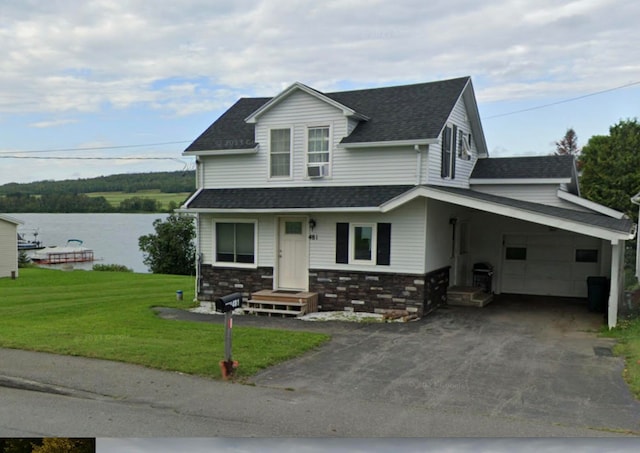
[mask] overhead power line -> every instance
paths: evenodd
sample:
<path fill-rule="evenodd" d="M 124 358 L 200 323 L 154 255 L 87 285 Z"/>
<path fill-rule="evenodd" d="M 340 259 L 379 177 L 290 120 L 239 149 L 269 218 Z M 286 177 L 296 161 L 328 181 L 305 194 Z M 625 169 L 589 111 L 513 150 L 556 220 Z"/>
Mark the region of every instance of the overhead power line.
<path fill-rule="evenodd" d="M 65 152 L 85 151 L 118 149 L 146 147 L 179 144 L 189 143 L 193 140 L 184 140 L 182 141 L 174 141 L 155 143 L 139 144 L 108 146 L 98 146 L 90 147 L 70 148 L 44 149 L 37 150 L 15 151 L 1 151 L 0 154 L 31 153 Z"/>
<path fill-rule="evenodd" d="M 591 93 L 579 96 L 541 105 L 523 109 L 485 117 L 482 119 L 490 119 L 512 115 L 545 108 L 582 99 L 630 87 L 635 85 L 639 85 L 640 81 L 637 81 L 629 83 L 623 85 Z"/>
<path fill-rule="evenodd" d="M 182 162 L 180 159 L 168 157 L 75 157 L 64 156 L 62 157 L 26 156 L 21 154 L 27 154 L 59 152 L 70 152 L 137 148 L 190 143 L 194 140 L 181 140 L 179 141 L 173 141 L 153 143 L 124 145 L 69 148 L 41 149 L 18 151 L 0 151 L 0 158 L 15 159 L 40 159 L 63 160 L 172 160 Z M 637 85 L 640 85 L 640 81 L 635 81 L 623 85 L 553 102 L 518 110 L 503 113 L 481 118 L 485 120 L 508 116 L 571 102 L 606 93 L 615 91 Z M 20 156 L 15 155 L 18 152 Z"/>
<path fill-rule="evenodd" d="M 70 156 L 26 156 L 4 155 L 0 155 L 0 159 L 28 159 L 51 160 L 169 160 L 184 163 L 183 161 L 177 158 L 167 157 L 146 157 L 142 156 L 122 157 L 92 157 Z"/>

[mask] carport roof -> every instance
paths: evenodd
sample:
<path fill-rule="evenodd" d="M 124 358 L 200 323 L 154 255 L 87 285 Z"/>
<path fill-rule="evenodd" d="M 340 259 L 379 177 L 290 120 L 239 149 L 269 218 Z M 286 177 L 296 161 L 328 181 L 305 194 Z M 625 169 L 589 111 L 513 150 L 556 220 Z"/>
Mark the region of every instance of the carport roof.
<path fill-rule="evenodd" d="M 465 189 L 442 187 L 435 189 L 476 199 L 500 204 L 549 216 L 559 217 L 560 218 L 607 229 L 627 233 L 632 233 L 634 226 L 632 220 L 627 218 L 619 219 L 600 214 L 569 209 L 518 200 Z"/>

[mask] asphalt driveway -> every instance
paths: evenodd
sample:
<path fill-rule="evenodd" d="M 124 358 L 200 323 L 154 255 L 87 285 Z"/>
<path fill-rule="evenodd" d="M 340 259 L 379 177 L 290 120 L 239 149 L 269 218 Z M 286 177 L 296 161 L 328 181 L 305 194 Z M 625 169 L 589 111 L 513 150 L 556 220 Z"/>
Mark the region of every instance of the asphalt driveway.
<path fill-rule="evenodd" d="M 640 410 L 622 380 L 623 360 L 606 355 L 612 344 L 609 340 L 597 338 L 593 331 L 602 321 L 601 316 L 587 314 L 583 307 L 552 303 L 533 309 L 524 301 L 507 300 L 481 309 L 461 308 L 444 309 L 418 322 L 403 324 L 371 324 L 306 322 L 297 320 L 246 316 L 235 317 L 234 328 L 246 326 L 324 331 L 332 334 L 332 341 L 300 358 L 272 368 L 254 377 L 254 385 L 242 385 L 116 362 L 0 348 L 0 396 L 5 410 L 0 412 L 0 435 L 16 437 L 51 435 L 71 437 L 221 436 L 230 437 L 274 436 L 279 437 L 461 437 L 618 436 L 639 433 Z M 173 309 L 157 309 L 162 318 L 221 323 L 225 317 L 191 313 Z"/>
<path fill-rule="evenodd" d="M 349 329 L 341 328 L 333 332 L 333 340 L 315 352 L 269 369 L 255 376 L 253 381 L 256 385 L 305 391 L 314 394 L 345 394 L 351 399 L 398 404 L 451 413 L 483 415 L 529 420 L 565 426 L 640 432 L 640 407 L 631 394 L 622 378 L 623 360 L 610 355 L 613 340 L 599 338 L 595 332 L 603 321 L 602 315 L 588 313 L 584 305 L 565 300 L 504 297 L 481 309 L 461 307 L 442 309 L 420 321 L 411 323 L 358 325 Z M 322 329 L 320 325 L 308 328 Z"/>

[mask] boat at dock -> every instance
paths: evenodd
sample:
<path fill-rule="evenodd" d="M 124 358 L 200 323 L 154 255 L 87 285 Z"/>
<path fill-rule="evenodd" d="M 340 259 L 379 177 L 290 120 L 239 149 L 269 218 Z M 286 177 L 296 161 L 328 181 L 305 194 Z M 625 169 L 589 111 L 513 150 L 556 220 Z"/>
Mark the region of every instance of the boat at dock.
<path fill-rule="evenodd" d="M 45 247 L 34 252 L 31 256 L 31 260 L 38 264 L 57 264 L 94 261 L 94 254 L 93 250 L 83 246 L 83 241 L 78 239 L 68 239 L 66 246 L 59 247 L 55 246 Z"/>
<path fill-rule="evenodd" d="M 17 244 L 18 250 L 36 250 L 43 249 L 45 246 L 41 242 L 37 240 L 38 234 L 40 233 L 36 230 L 32 233 L 35 239 L 29 240 L 25 238 L 25 234 L 18 232 L 17 235 Z"/>

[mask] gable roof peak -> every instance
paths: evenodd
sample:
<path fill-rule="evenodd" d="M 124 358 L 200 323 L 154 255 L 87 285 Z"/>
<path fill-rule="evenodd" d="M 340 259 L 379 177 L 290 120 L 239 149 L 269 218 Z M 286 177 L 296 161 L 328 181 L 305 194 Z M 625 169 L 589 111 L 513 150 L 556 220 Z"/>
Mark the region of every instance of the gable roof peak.
<path fill-rule="evenodd" d="M 323 93 L 300 82 L 295 82 L 287 88 L 264 104 L 245 119 L 245 122 L 251 124 L 257 122 L 258 118 L 270 109 L 284 100 L 297 90 L 302 91 L 342 111 L 345 116 L 352 116 L 367 120 L 365 115 L 360 114 L 351 108 L 329 97 Z"/>

